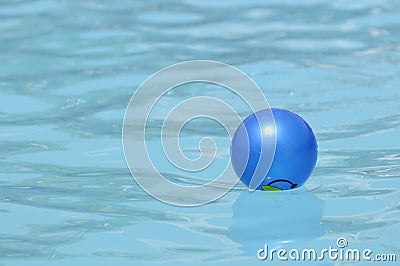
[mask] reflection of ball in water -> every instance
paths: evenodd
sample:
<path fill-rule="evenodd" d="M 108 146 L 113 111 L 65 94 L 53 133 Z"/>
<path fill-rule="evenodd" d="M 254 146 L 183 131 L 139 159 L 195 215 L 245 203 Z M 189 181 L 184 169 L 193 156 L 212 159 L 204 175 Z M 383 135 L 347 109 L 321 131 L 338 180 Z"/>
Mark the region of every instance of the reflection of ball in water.
<path fill-rule="evenodd" d="M 249 116 L 241 123 L 236 131 L 232 140 L 231 153 L 232 164 L 236 173 L 240 176 L 241 181 L 248 186 L 255 175 L 257 168 L 266 163 L 261 154 L 270 152 L 272 143 L 276 141 L 275 152 L 271 166 L 268 172 L 261 173 L 263 181 L 255 189 L 262 190 L 284 190 L 296 188 L 304 184 L 304 183 L 311 174 L 315 166 L 317 158 L 317 145 L 315 137 L 309 125 L 299 116 L 289 111 L 285 110 L 272 108 L 272 109 L 259 111 Z M 269 118 L 272 110 L 275 125 Z"/>
<path fill-rule="evenodd" d="M 263 248 L 266 243 L 270 249 L 289 248 L 295 243 L 311 240 L 323 235 L 323 229 L 320 223 L 323 213 L 324 202 L 315 195 L 300 188 L 299 190 L 291 190 L 284 193 L 262 193 L 242 191 L 233 206 L 233 211 L 232 222 L 229 227 L 229 238 L 240 245 L 240 248 L 246 256 L 255 257 L 258 249 Z"/>

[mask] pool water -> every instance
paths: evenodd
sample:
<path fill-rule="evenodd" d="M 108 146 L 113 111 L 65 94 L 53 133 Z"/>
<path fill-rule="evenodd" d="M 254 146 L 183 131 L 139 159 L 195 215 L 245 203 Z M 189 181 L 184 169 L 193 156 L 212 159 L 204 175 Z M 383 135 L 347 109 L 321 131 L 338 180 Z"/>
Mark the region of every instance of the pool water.
<path fill-rule="evenodd" d="M 220 265 L 295 264 L 294 262 L 260 261 L 256 252 L 267 244 L 271 248 L 308 248 L 321 249 L 336 245 L 337 238 L 346 238 L 349 248 L 370 249 L 375 253 L 395 254 L 400 261 L 400 26 L 400 3 L 396 1 L 241 1 L 119 1 L 22 1 L 2 1 L 0 13 L 0 265 Z M 287 109 L 299 114 L 311 125 L 318 140 L 319 154 L 316 169 L 303 187 L 292 191 L 251 193 L 240 183 L 222 198 L 209 204 L 194 208 L 172 206 L 161 202 L 146 194 L 133 179 L 126 165 L 121 143 L 122 123 L 126 107 L 136 88 L 150 75 L 171 64 L 194 59 L 218 60 L 236 67 L 248 75 L 259 85 L 272 107 Z M 194 141 L 185 143 L 188 155 L 196 157 L 197 140 L 203 136 L 221 138 L 221 160 L 229 160 L 229 141 L 219 127 L 207 120 L 199 120 L 182 132 L 183 138 Z M 223 93 L 207 86 L 175 91 L 159 108 L 159 113 L 168 112 L 173 102 L 203 93 L 222 98 Z M 313 265 L 341 265 L 349 262 L 327 260 Z M 174 175 L 169 178 L 191 183 L 190 177 Z M 156 134 L 149 141 L 156 140 Z"/>

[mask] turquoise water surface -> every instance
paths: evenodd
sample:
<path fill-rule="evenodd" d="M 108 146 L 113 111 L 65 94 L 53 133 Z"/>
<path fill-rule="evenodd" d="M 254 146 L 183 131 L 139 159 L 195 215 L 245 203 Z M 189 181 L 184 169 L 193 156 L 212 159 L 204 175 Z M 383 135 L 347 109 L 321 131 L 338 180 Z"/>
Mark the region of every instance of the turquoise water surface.
<path fill-rule="evenodd" d="M 376 254 L 397 254 L 397 262 L 386 262 L 394 266 L 400 259 L 400 19 L 400 1 L 209 1 L 192 0 L 180 1 L 22 1 L 0 1 L 0 265 L 259 265 L 274 264 L 257 258 L 257 251 L 267 244 L 271 248 L 308 248 L 321 249 L 336 245 L 337 238 L 345 238 L 351 248 L 370 249 Z M 217 60 L 234 66 L 246 73 L 260 86 L 271 106 L 290 110 L 299 114 L 312 126 L 319 143 L 319 157 L 314 173 L 302 188 L 287 192 L 251 193 L 240 183 L 226 195 L 213 203 L 193 208 L 171 206 L 158 201 L 144 192 L 133 179 L 126 165 L 121 143 L 122 123 L 126 107 L 136 88 L 151 74 L 171 64 L 194 59 Z M 200 120 L 182 133 L 183 138 L 196 141 L 203 136 L 215 136 L 222 145 L 221 160 L 229 160 L 229 141 L 221 130 L 210 121 Z M 204 93 L 221 98 L 224 93 L 207 86 L 175 91 L 159 108 L 160 113 L 167 112 L 173 102 Z M 197 142 L 186 142 L 188 156 L 196 156 Z M 199 182 L 186 176 L 173 175 L 168 178 L 188 183 Z M 349 263 L 325 259 L 313 265 L 340 265 Z M 350 262 L 358 265 L 375 264 L 371 262 Z M 297 265 L 291 261 L 279 263 L 278 264 Z"/>

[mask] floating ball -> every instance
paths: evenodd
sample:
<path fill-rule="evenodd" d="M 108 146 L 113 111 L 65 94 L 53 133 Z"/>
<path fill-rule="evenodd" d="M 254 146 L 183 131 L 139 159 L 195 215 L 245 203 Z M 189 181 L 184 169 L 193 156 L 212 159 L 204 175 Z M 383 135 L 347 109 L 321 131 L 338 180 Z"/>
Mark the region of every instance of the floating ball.
<path fill-rule="evenodd" d="M 297 188 L 303 185 L 311 174 L 315 166 L 317 158 L 317 143 L 311 127 L 298 115 L 286 110 L 271 108 L 254 113 L 247 117 L 239 126 L 236 131 L 232 140 L 231 151 L 231 159 L 234 170 L 244 184 L 251 187 L 251 183 L 253 178 L 261 180 L 253 189 L 260 190 L 285 190 Z M 274 153 L 270 156 L 264 156 L 269 153 Z M 273 120 L 270 118 L 272 113 Z"/>

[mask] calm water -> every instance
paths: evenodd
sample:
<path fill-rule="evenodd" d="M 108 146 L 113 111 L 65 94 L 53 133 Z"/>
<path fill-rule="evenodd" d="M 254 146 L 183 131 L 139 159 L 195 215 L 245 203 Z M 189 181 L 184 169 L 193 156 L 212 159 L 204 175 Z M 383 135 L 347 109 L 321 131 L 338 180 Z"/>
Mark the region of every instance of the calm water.
<path fill-rule="evenodd" d="M 106 1 L 50 1 L 1 1 L 0 20 L 0 265 L 179 265 L 194 263 L 212 265 L 241 265 L 272 264 L 257 260 L 256 252 L 266 244 L 272 247 L 320 249 L 336 245 L 336 238 L 345 237 L 352 248 L 368 248 L 377 253 L 395 253 L 400 261 L 400 133 L 400 5 L 398 1 L 303 1 L 297 3 L 286 1 L 183 1 L 121 1 L 117 4 Z M 124 112 L 132 93 L 149 75 L 171 64 L 190 59 L 210 59 L 230 64 L 250 75 L 262 89 L 272 106 L 291 110 L 303 116 L 314 129 L 319 143 L 319 156 L 316 170 L 302 189 L 281 193 L 250 193 L 241 184 L 218 201 L 201 207 L 191 208 L 174 207 L 157 201 L 142 191 L 130 175 L 122 152 L 121 131 Z M 218 130 L 208 123 L 199 121 L 194 130 L 185 130 L 186 138 L 219 135 Z M 181 99 L 192 96 L 178 91 L 173 98 Z M 331 260 L 317 265 L 336 265 Z"/>

